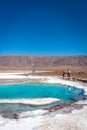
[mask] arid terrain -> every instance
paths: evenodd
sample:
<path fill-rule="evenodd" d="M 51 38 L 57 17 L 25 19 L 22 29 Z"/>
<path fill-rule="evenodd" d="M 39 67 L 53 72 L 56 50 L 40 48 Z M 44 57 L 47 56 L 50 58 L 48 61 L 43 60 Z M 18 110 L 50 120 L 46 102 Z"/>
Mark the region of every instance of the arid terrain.
<path fill-rule="evenodd" d="M 20 56 L 4 56 L 0 57 L 0 82 L 1 86 L 6 85 L 18 84 L 23 83 L 36 83 L 57 84 L 61 84 L 64 86 L 68 86 L 69 92 L 71 88 L 70 86 L 74 86 L 80 89 L 83 89 L 85 93 L 85 97 L 87 94 L 87 56 L 59 57 L 40 57 Z M 0 117 L 0 130 L 8 130 L 11 128 L 15 130 L 19 130 L 21 128 L 22 130 L 26 129 L 26 127 L 31 130 L 34 128 L 36 130 L 51 130 L 49 129 L 56 130 L 66 130 L 72 130 L 70 129 L 79 130 L 86 130 L 87 128 L 87 100 L 79 101 L 74 104 L 70 104 L 60 105 L 56 106 L 49 110 L 47 109 L 41 109 L 33 111 L 23 112 L 19 114 L 16 114 L 16 120 L 12 112 L 12 119 L 9 118 L 8 120 L 3 117 L 5 116 Z M 25 100 L 23 99 L 22 101 L 18 100 L 9 100 L 5 99 L 7 100 L 1 100 L 1 104 L 11 104 L 17 104 L 17 108 L 20 103 L 24 104 L 32 102 L 32 104 L 35 103 L 40 103 L 44 102 L 45 104 L 49 102 L 47 101 L 53 102 L 54 100 L 45 99 L 45 101 L 38 100 L 32 101 L 34 100 Z M 66 74 L 64 78 L 61 77 L 61 71 L 64 70 Z M 70 77 L 67 77 L 67 70 L 70 69 L 71 73 L 70 72 Z M 8 109 L 7 112 L 9 111 Z"/>
<path fill-rule="evenodd" d="M 32 56 L 34 57 L 30 56 L 0 56 L 0 72 L 24 72 L 26 75 L 30 75 L 30 73 L 28 73 L 28 69 L 29 71 L 31 70 L 35 70 L 35 74 L 34 72 L 33 75 L 37 75 L 52 76 L 61 76 L 61 71 L 64 70 L 67 74 L 67 71 L 68 67 L 71 71 L 71 78 L 74 80 L 83 80 L 84 82 L 87 81 L 87 56 Z M 46 71 L 44 72 L 38 72 L 40 71 Z M 64 76 L 67 77 L 67 75 Z M 27 74 L 26 73 L 27 71 Z"/>
<path fill-rule="evenodd" d="M 63 68 L 61 67 L 66 68 L 66 67 L 69 68 L 67 67 L 74 68 L 84 68 L 82 69 L 86 68 L 87 70 L 87 56 L 32 56 L 34 57 L 30 56 L 0 56 L 0 69 L 32 69 L 32 67 L 35 67 L 37 69 L 50 69 L 48 70 L 52 69 Z"/>

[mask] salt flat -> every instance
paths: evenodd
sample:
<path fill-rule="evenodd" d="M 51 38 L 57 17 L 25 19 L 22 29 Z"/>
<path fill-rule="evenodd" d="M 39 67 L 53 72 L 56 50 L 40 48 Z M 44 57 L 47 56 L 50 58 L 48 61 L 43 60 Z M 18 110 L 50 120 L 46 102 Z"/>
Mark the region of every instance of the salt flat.
<path fill-rule="evenodd" d="M 67 114 L 68 113 L 62 114 L 60 114 L 56 111 L 54 111 L 50 113 L 49 114 L 48 110 L 42 110 L 42 109 L 34 111 L 31 114 L 31 111 L 27 112 L 24 112 L 20 114 L 21 119 L 20 117 L 18 120 L 12 119 L 7 119 L 0 117 L 0 130 L 20 130 L 18 129 L 25 130 L 87 130 L 87 100 L 83 100 L 85 101 L 80 101 L 76 103 L 81 104 L 85 104 L 82 109 L 77 110 L 73 110 L 73 111 Z M 5 81 L 5 79 L 14 79 L 14 80 L 18 79 L 22 79 L 23 82 L 26 78 L 28 83 L 30 79 L 34 80 L 36 79 L 40 81 L 42 83 L 48 83 L 52 84 L 55 83 L 67 85 L 71 86 L 75 86 L 79 88 L 83 88 L 85 90 L 85 94 L 87 94 L 87 84 L 75 81 L 73 81 L 65 80 L 55 76 L 26 76 L 21 74 L 15 73 L 16 74 L 8 73 L 3 73 L 5 74 L 0 73 L 0 79 Z M 49 103 L 48 99 L 46 100 L 45 98 L 45 103 Z M 24 100 L 23 102 L 27 102 L 27 99 L 26 101 Z M 38 101 L 34 101 L 37 103 L 38 103 Z M 21 118 L 24 117 L 25 115 L 25 118 Z M 43 114 L 46 113 L 48 114 Z M 8 103 L 8 100 L 7 101 Z"/>

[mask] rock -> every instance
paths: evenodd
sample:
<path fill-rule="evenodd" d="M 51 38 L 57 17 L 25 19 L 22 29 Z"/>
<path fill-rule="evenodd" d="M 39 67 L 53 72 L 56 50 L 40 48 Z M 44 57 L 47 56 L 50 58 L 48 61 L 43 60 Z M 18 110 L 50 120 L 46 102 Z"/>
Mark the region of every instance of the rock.
<path fill-rule="evenodd" d="M 15 119 L 19 119 L 19 115 L 15 113 L 14 115 L 13 113 L 13 118 Z"/>

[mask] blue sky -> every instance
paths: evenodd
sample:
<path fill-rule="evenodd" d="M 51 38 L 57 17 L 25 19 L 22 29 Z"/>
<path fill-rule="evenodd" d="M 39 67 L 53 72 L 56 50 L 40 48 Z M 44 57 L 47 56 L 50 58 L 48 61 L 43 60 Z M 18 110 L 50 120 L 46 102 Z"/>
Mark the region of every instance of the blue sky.
<path fill-rule="evenodd" d="M 87 0 L 0 0 L 0 55 L 57 55 L 87 55 Z"/>

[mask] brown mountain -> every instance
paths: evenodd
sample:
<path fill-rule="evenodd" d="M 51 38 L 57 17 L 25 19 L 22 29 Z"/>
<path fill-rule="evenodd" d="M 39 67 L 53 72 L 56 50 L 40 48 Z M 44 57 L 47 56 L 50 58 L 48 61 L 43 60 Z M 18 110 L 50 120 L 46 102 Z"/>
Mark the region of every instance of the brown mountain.
<path fill-rule="evenodd" d="M 64 66 L 79 67 L 83 67 L 87 68 L 87 56 L 32 56 L 34 57 L 30 56 L 0 56 L 0 69 L 31 69 L 32 67 L 39 68 L 50 68 L 55 67 L 53 68 Z"/>

